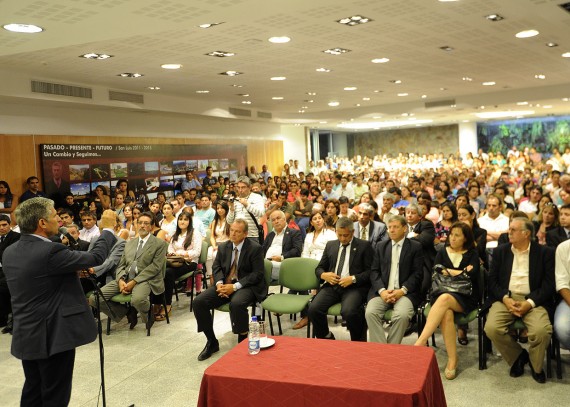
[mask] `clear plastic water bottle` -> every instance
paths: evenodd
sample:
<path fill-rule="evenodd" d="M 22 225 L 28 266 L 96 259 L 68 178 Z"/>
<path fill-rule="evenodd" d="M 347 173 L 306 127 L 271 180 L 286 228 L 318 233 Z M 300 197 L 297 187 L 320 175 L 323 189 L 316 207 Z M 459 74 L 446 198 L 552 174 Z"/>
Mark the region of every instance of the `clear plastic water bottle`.
<path fill-rule="evenodd" d="M 257 321 L 257 316 L 253 316 L 249 325 L 248 340 L 248 351 L 250 355 L 254 355 L 260 353 L 260 342 L 259 325 Z"/>

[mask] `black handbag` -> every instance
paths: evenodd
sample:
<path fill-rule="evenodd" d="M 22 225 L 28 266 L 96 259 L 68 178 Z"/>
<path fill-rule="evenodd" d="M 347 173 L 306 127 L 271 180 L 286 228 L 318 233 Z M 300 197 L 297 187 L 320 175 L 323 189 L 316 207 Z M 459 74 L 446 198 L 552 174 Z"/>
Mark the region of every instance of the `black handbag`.
<path fill-rule="evenodd" d="M 250 211 L 246 209 L 246 210 L 254 222 L 257 228 L 258 232 L 258 240 L 260 245 L 263 245 L 264 239 L 264 230 L 263 226 L 259 224 L 256 218 Z"/>
<path fill-rule="evenodd" d="M 432 282 L 430 293 L 431 298 L 434 298 L 444 293 L 455 293 L 468 296 L 472 295 L 472 283 L 470 278 L 465 271 L 455 276 L 445 275 L 441 272 L 446 268 L 439 264 L 433 267 Z"/>

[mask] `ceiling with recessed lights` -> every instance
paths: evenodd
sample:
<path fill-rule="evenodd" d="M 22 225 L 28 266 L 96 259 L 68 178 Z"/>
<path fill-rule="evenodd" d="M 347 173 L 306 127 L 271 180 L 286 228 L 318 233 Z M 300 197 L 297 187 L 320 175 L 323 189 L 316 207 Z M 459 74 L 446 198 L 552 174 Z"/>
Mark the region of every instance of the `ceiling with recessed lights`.
<path fill-rule="evenodd" d="M 352 121 L 361 126 L 390 127 L 390 123 L 400 123 L 402 116 L 414 116 L 415 122 L 427 125 L 486 120 L 495 111 L 499 117 L 538 116 L 570 114 L 570 11 L 561 6 L 565 0 L 469 0 L 449 1 L 427 0 L 342 0 L 291 0 L 280 2 L 249 0 L 186 2 L 174 0 L 60 0 L 0 0 L 0 26 L 16 23 L 40 26 L 44 31 L 37 33 L 14 33 L 0 28 L 0 86 L 2 100 L 58 101 L 57 97 L 30 94 L 29 81 L 34 80 L 143 94 L 145 105 L 136 108 L 228 117 L 230 107 L 271 113 L 272 119 L 260 118 L 251 120 L 297 123 L 316 128 L 336 128 Z M 101 96 L 91 102 L 95 105 L 135 108 Z M 181 98 L 189 102 L 184 110 L 177 110 Z"/>

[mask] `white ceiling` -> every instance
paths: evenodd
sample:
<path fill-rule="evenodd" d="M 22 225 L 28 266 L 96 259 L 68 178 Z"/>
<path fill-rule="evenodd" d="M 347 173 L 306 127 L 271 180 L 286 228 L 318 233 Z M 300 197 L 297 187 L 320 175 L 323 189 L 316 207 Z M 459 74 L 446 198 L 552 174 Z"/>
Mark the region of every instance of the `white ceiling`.
<path fill-rule="evenodd" d="M 570 13 L 558 5 L 566 0 L 466 0 L 442 2 L 435 0 L 281 0 L 211 0 L 205 1 L 151 0 L 0 0 L 0 25 L 11 23 L 37 24 L 46 30 L 39 34 L 16 34 L 0 29 L 0 97 L 36 100 L 45 96 L 29 92 L 29 81 L 17 89 L 7 83 L 12 76 L 145 94 L 145 109 L 229 117 L 228 108 L 235 107 L 272 113 L 274 122 L 301 123 L 312 127 L 333 128 L 341 121 L 376 121 L 402 119 L 402 114 L 413 114 L 413 118 L 432 120 L 436 124 L 479 120 L 472 114 L 479 111 L 512 110 L 535 110 L 535 116 L 570 114 L 570 102 L 562 100 L 570 97 L 570 59 L 560 55 L 570 51 Z M 355 15 L 366 16 L 374 21 L 363 25 L 351 27 L 338 24 L 336 20 Z M 426 110 L 424 103 L 454 98 L 457 105 Z M 113 58 L 101 61 L 77 58 L 87 52 L 112 54 Z M 516 32 L 535 28 L 541 34 L 529 39 L 515 39 Z M 330 56 L 321 51 L 336 47 L 351 49 L 346 55 Z M 292 37 L 289 44 L 271 44 L 267 38 L 282 35 Z M 236 52 L 234 57 L 220 58 L 203 55 L 212 51 Z M 163 70 L 160 64 L 179 63 L 184 67 L 177 71 Z M 122 72 L 140 72 L 144 77 L 133 79 L 117 77 Z M 504 16 L 504 20 L 492 23 L 484 17 L 492 12 Z M 231 78 L 218 73 L 234 69 L 244 74 Z M 372 58 L 391 58 L 387 64 L 372 64 Z M 198 24 L 224 22 L 209 29 L 198 28 Z M 99 99 L 92 104 L 126 106 Z M 272 76 L 286 76 L 286 81 L 270 81 Z M 320 66 L 332 69 L 329 73 L 315 72 Z M 339 107 L 328 107 L 328 101 L 340 101 Z M 482 86 L 483 81 L 495 81 L 496 86 Z M 148 86 L 160 86 L 158 93 L 148 90 Z M 534 79 L 536 74 L 546 74 L 546 80 Z M 452 46 L 454 51 L 442 51 L 441 46 Z M 523 100 L 534 106 L 516 106 Z M 209 94 L 196 94 L 196 90 L 209 90 Z M 557 43 L 558 47 L 546 47 L 547 42 Z M 348 86 L 358 87 L 353 91 L 342 90 Z M 281 101 L 271 100 L 275 96 L 284 97 Z M 250 105 L 241 104 L 242 100 L 252 101 Z M 52 101 L 64 97 L 45 97 Z M 396 79 L 403 84 L 390 83 Z"/>

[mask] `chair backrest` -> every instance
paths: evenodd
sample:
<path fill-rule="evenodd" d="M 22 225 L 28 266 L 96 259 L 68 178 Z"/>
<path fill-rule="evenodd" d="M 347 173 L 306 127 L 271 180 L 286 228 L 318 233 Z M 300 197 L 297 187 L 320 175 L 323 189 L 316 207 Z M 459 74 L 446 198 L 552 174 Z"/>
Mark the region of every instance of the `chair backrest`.
<path fill-rule="evenodd" d="M 315 270 L 319 262 L 315 259 L 303 258 L 289 258 L 282 261 L 279 273 L 279 284 L 296 291 L 305 291 L 319 288 L 319 280 L 315 274 Z"/>
<path fill-rule="evenodd" d="M 269 288 L 270 285 L 272 280 L 272 264 L 270 260 L 264 259 L 264 276 L 267 288 Z"/>
<path fill-rule="evenodd" d="M 199 263 L 201 264 L 205 264 L 207 260 L 207 256 L 209 243 L 209 241 L 202 241 L 201 254 L 200 252 Z"/>

